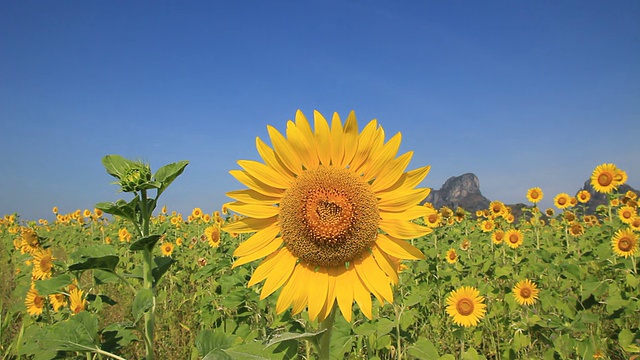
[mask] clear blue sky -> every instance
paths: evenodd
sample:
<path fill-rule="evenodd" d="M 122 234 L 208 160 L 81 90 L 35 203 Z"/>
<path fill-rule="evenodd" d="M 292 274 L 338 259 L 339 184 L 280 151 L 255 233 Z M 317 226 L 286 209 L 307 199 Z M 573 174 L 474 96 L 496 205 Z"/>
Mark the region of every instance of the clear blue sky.
<path fill-rule="evenodd" d="M 640 1 L 344 1 L 22 1 L 0 1 L 0 215 L 17 211 L 24 219 L 52 218 L 51 207 L 56 205 L 65 213 L 122 197 L 99 161 L 106 153 L 147 160 L 154 170 L 166 163 L 185 159 L 191 162 L 185 172 L 159 200 L 171 210 L 188 213 L 196 206 L 210 213 L 227 201 L 225 192 L 244 187 L 228 174 L 238 159 L 258 159 L 254 137 L 266 139 L 266 124 L 282 130 L 298 108 L 311 117 L 315 108 L 330 118 L 333 111 L 345 116 L 353 109 L 362 125 L 376 117 L 389 135 L 403 132 L 402 151 L 415 150 L 409 169 L 431 164 L 432 170 L 422 186 L 438 189 L 447 178 L 471 171 L 479 176 L 483 195 L 509 203 L 526 202 L 526 189 L 539 185 L 546 194 L 542 206 L 549 206 L 554 195 L 560 192 L 576 193 L 596 165 L 610 161 L 628 172 L 630 185 L 640 188 Z"/>

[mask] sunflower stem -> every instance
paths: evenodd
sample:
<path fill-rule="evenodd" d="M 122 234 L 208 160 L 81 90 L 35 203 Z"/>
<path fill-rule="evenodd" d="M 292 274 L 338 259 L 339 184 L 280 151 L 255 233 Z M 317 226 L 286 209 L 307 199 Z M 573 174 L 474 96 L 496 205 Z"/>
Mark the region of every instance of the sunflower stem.
<path fill-rule="evenodd" d="M 332 331 L 335 319 L 336 310 L 334 305 L 330 313 L 320 324 L 320 329 L 318 330 L 324 331 L 320 334 L 320 338 L 318 342 L 318 352 L 319 360 L 326 360 L 330 359 L 330 348 Z"/>

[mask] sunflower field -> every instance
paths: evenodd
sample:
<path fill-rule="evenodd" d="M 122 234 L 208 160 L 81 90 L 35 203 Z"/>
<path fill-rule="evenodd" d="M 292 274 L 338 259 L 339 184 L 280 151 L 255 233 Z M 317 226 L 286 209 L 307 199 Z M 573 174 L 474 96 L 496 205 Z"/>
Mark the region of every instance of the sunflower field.
<path fill-rule="evenodd" d="M 640 298 L 637 254 L 640 219 L 636 192 L 618 193 L 618 187 L 626 182 L 626 173 L 612 164 L 598 165 L 590 180 L 595 191 L 607 194 L 608 202 L 593 212 L 587 211 L 591 196 L 588 191 L 554 196 L 555 208 L 541 209 L 536 205 L 546 194 L 538 187 L 523 194 L 530 204 L 517 216 L 501 201 L 493 201 L 488 208 L 471 213 L 461 208 L 436 208 L 423 202 L 430 190 L 415 187 L 427 176 L 429 166 L 406 171 L 412 152 L 395 157 L 401 140 L 399 134 L 386 141 L 382 128 L 373 120 L 360 131 L 353 112 L 343 124 L 337 114 L 329 121 L 314 113 L 315 130 L 299 111 L 284 135 L 269 126 L 271 146 L 257 138 L 258 153 L 264 162 L 241 160 L 231 175 L 248 188 L 227 193 L 232 201 L 210 214 L 197 207 L 189 214 L 180 214 L 161 204 L 159 197 L 187 169 L 187 160 L 165 165 L 153 173 L 149 165 L 108 154 L 101 162 L 128 199 L 96 204 L 69 212 L 53 207 L 54 221 L 22 219 L 19 214 L 6 214 L 0 221 L 0 275 L 4 280 L 0 292 L 0 353 L 3 359 L 493 359 L 630 359 L 640 356 Z"/>

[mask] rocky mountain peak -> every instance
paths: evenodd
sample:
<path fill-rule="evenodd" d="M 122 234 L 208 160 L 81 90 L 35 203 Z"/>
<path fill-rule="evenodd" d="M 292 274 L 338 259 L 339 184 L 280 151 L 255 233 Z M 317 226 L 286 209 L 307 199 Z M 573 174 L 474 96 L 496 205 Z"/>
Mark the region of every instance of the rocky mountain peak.
<path fill-rule="evenodd" d="M 434 205 L 435 208 L 440 208 L 446 206 L 453 209 L 461 207 L 470 212 L 475 212 L 476 210 L 485 209 L 489 206 L 490 200 L 483 196 L 480 191 L 480 187 L 478 177 L 472 173 L 468 173 L 461 175 L 448 178 L 439 190 L 432 190 L 426 200 Z"/>

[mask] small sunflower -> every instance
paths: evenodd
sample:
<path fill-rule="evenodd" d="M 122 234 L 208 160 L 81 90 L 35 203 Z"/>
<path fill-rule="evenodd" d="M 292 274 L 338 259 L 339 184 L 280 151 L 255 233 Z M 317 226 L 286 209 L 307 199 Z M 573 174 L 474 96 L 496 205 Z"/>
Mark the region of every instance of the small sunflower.
<path fill-rule="evenodd" d="M 206 228 L 205 227 L 204 234 L 209 244 L 212 248 L 216 248 L 219 247 L 220 243 L 221 236 L 220 235 L 220 230 L 218 226 L 217 225 L 213 225 Z"/>
<path fill-rule="evenodd" d="M 57 215 L 59 210 L 57 206 L 55 206 L 52 208 L 52 212 Z"/>
<path fill-rule="evenodd" d="M 432 210 L 424 217 L 424 221 L 427 226 L 431 228 L 436 228 L 440 226 L 442 222 L 442 217 L 437 210 L 430 209 Z"/>
<path fill-rule="evenodd" d="M 294 315 L 307 307 L 310 319 L 324 321 L 336 304 L 347 321 L 351 320 L 354 300 L 367 318 L 372 319 L 371 293 L 382 303 L 393 301 L 392 285 L 398 283 L 398 275 L 391 263 L 390 256 L 400 259 L 423 259 L 424 255 L 405 240 L 421 237 L 430 232 L 430 228 L 417 224 L 413 220 L 424 216 L 428 210 L 419 203 L 429 194 L 430 189 L 414 188 L 427 176 L 429 166 L 405 172 L 413 153 L 409 152 L 397 157 L 402 135 L 397 134 L 385 142 L 385 132 L 374 119 L 359 132 L 355 114 L 351 111 L 344 125 L 335 113 L 330 124 L 319 112 L 314 112 L 314 130 L 302 112 L 298 111 L 294 121 L 289 121 L 286 128 L 286 137 L 273 127 L 267 126 L 272 148 L 257 137 L 256 145 L 263 162 L 242 160 L 237 162 L 243 170 L 232 170 L 231 174 L 250 189 L 228 192 L 228 196 L 237 201 L 225 205 L 230 209 L 247 217 L 222 228 L 229 233 L 255 233 L 235 250 L 235 267 L 266 257 L 253 273 L 249 286 L 265 281 L 260 296 L 264 298 L 281 288 L 275 311 L 280 314 L 292 305 Z"/>
<path fill-rule="evenodd" d="M 36 250 L 33 254 L 33 264 L 32 277 L 34 280 L 49 279 L 52 275 L 53 263 L 54 257 L 52 256 L 51 249 L 49 248 L 47 249 L 40 249 Z"/>
<path fill-rule="evenodd" d="M 503 215 L 507 213 L 507 210 L 505 204 L 500 201 L 495 200 L 497 201 L 492 201 L 489 206 L 489 210 L 491 214 L 495 217 L 503 216 Z"/>
<path fill-rule="evenodd" d="M 533 305 L 538 298 L 539 294 L 539 290 L 537 287 L 537 285 L 528 279 L 520 281 L 516 284 L 512 290 L 514 296 L 517 302 L 521 305 Z"/>
<path fill-rule="evenodd" d="M 451 292 L 446 301 L 447 305 L 446 311 L 452 318 L 455 324 L 465 327 L 476 326 L 481 319 L 485 316 L 486 306 L 484 303 L 484 297 L 480 296 L 478 290 L 473 287 L 463 287 L 465 286 Z"/>
<path fill-rule="evenodd" d="M 467 238 L 464 238 L 461 243 L 460 245 L 460 249 L 464 251 L 468 250 L 469 249 L 471 245 L 471 241 Z"/>
<path fill-rule="evenodd" d="M 171 256 L 174 250 L 174 247 L 173 243 L 169 242 L 166 242 L 161 245 L 161 251 L 163 256 L 167 257 Z"/>
<path fill-rule="evenodd" d="M 32 283 L 31 287 L 27 293 L 25 300 L 25 305 L 27 309 L 27 313 L 32 316 L 41 315 L 45 306 L 45 297 L 39 295 L 39 294 L 35 287 L 35 283 Z"/>
<path fill-rule="evenodd" d="M 495 230 L 492 234 L 492 242 L 497 245 L 499 245 L 503 243 L 505 237 L 505 233 L 503 230 L 497 229 L 499 230 Z"/>
<path fill-rule="evenodd" d="M 65 295 L 61 293 L 56 293 L 54 294 L 50 294 L 49 296 L 49 300 L 53 307 L 53 311 L 56 312 L 67 305 L 67 301 Z"/>
<path fill-rule="evenodd" d="M 40 248 L 40 243 L 37 235 L 35 231 L 30 228 L 22 228 L 21 237 L 22 237 L 21 246 L 21 253 L 27 253 L 32 254 Z"/>
<path fill-rule="evenodd" d="M 619 256 L 624 256 L 625 258 L 629 256 L 633 256 L 638 249 L 638 237 L 632 230 L 628 229 L 621 229 L 616 232 L 612 239 L 612 247 L 615 254 Z"/>
<path fill-rule="evenodd" d="M 490 232 L 494 230 L 495 226 L 495 225 L 494 221 L 487 219 L 489 220 L 482 221 L 480 228 L 481 227 L 482 232 Z"/>
<path fill-rule="evenodd" d="M 591 198 L 591 194 L 586 190 L 582 190 L 578 192 L 576 196 L 577 200 L 581 203 L 587 203 Z"/>
<path fill-rule="evenodd" d="M 191 215 L 192 219 L 199 219 L 202 217 L 203 213 L 201 209 L 202 208 L 197 207 L 192 210 L 192 214 Z"/>
<path fill-rule="evenodd" d="M 570 201 L 570 197 L 568 194 L 564 193 L 559 193 L 554 199 L 554 205 L 559 209 L 565 209 L 571 206 Z"/>
<path fill-rule="evenodd" d="M 545 214 L 549 217 L 551 217 L 555 215 L 555 210 L 553 208 L 549 208 L 545 210 Z"/>
<path fill-rule="evenodd" d="M 132 237 L 132 236 L 128 231 L 126 228 L 121 228 L 120 230 L 119 228 L 118 234 L 120 242 L 130 242 Z"/>
<path fill-rule="evenodd" d="M 524 237 L 522 233 L 519 229 L 509 229 L 505 234 L 505 241 L 508 246 L 514 249 L 517 248 L 523 243 Z"/>
<path fill-rule="evenodd" d="M 72 314 L 77 314 L 80 312 L 85 310 L 87 302 L 83 296 L 84 292 L 78 288 L 74 286 L 74 287 L 70 289 L 69 294 L 70 303 L 70 307 Z"/>
<path fill-rule="evenodd" d="M 636 209 L 626 205 L 621 207 L 618 210 L 618 216 L 621 221 L 626 224 L 629 224 L 633 222 L 633 221 L 637 216 L 637 214 Z"/>
<path fill-rule="evenodd" d="M 609 164 L 605 163 L 597 166 L 592 173 L 590 180 L 591 184 L 595 191 L 608 194 L 610 193 L 620 185 L 626 182 L 626 173 L 618 168 L 613 164 Z"/>
<path fill-rule="evenodd" d="M 568 230 L 571 235 L 576 237 L 581 235 L 584 234 L 584 228 L 580 223 L 576 222 L 575 222 L 570 225 Z"/>
<path fill-rule="evenodd" d="M 446 256 L 446 260 L 449 264 L 453 264 L 457 262 L 458 260 L 458 256 L 455 249 L 451 248 L 447 251 Z"/>
<path fill-rule="evenodd" d="M 526 196 L 528 200 L 529 201 L 535 204 L 542 200 L 543 198 L 543 193 L 540 187 L 535 187 L 529 189 Z"/>

